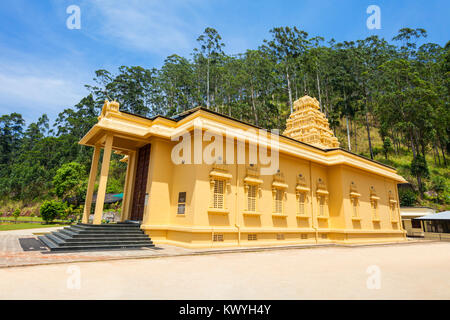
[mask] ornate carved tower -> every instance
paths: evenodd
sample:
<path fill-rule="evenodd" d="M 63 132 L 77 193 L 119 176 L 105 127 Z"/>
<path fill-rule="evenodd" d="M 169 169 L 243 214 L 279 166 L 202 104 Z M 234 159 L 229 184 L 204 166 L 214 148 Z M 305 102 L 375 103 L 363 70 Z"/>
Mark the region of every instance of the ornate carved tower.
<path fill-rule="evenodd" d="M 323 113 L 319 111 L 320 108 L 319 103 L 316 99 L 306 95 L 294 102 L 294 110 L 287 120 L 286 129 L 283 134 L 294 139 L 310 144 L 323 149 L 335 148 L 339 147 L 339 143 L 329 126 L 328 121 Z"/>

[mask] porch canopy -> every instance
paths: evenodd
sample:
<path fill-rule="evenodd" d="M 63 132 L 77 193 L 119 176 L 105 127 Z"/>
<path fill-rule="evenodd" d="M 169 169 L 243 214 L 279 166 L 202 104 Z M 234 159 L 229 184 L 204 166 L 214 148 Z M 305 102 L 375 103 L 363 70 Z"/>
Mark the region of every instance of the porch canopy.
<path fill-rule="evenodd" d="M 450 211 L 443 211 L 445 212 L 441 212 L 424 216 L 422 217 L 416 218 L 413 220 L 421 220 L 425 222 L 425 232 L 444 233 L 450 233 Z"/>
<path fill-rule="evenodd" d="M 132 190 L 132 177 L 135 171 L 136 154 L 139 149 L 147 144 L 150 136 L 159 136 L 170 137 L 170 133 L 164 131 L 164 129 L 173 126 L 173 120 L 157 117 L 150 119 L 119 111 L 119 105 L 116 101 L 111 102 L 105 101 L 101 114 L 98 118 L 98 122 L 90 130 L 80 141 L 79 144 L 94 147 L 84 210 L 82 223 L 88 223 L 92 205 L 94 189 L 101 149 L 104 149 L 101 171 L 97 196 L 95 203 L 94 224 L 100 224 L 101 222 L 105 198 L 111 155 L 113 151 L 117 154 L 123 155 L 122 161 L 128 163 L 122 205 L 122 219 L 125 219 L 130 209 L 130 197 Z M 158 126 L 157 122 L 168 122 Z"/>
<path fill-rule="evenodd" d="M 450 221 L 450 211 L 444 211 L 442 212 L 441 212 L 424 216 L 418 218 L 414 218 L 417 220 L 446 220 Z"/>

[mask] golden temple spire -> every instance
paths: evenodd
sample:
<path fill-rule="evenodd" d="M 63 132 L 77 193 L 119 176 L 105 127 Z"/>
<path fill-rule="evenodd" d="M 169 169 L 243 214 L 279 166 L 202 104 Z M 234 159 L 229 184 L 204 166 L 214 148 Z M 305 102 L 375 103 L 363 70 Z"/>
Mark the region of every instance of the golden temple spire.
<path fill-rule="evenodd" d="M 295 101 L 293 111 L 287 120 L 286 129 L 283 134 L 294 139 L 310 144 L 323 149 L 335 148 L 339 147 L 339 143 L 329 126 L 328 121 L 325 116 L 320 110 L 320 105 L 316 98 L 305 95 L 305 96 Z"/>

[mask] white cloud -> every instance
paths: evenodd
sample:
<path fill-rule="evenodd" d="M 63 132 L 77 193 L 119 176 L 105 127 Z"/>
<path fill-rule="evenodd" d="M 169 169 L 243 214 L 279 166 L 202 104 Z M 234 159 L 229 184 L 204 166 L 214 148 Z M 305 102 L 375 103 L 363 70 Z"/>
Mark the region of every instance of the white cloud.
<path fill-rule="evenodd" d="M 93 31 L 95 37 L 100 37 L 107 42 L 114 41 L 124 49 L 135 49 L 164 56 L 169 52 L 177 52 L 189 50 L 196 44 L 192 34 L 199 34 L 199 30 L 204 26 L 199 4 L 204 5 L 203 1 L 194 0 L 176 1 L 141 1 L 137 0 L 129 1 L 112 1 L 102 0 L 84 2 L 82 6 L 82 19 L 88 19 L 84 25 L 95 25 L 99 27 L 85 30 L 86 34 Z"/>
<path fill-rule="evenodd" d="M 5 57 L 0 56 L 0 114 L 15 112 L 21 113 L 28 122 L 34 121 L 43 113 L 47 113 L 52 120 L 65 108 L 74 106 L 87 92 L 83 84 L 88 82 L 89 74 L 82 70 L 86 68 L 81 68 L 81 64 L 63 60 L 38 58 L 27 54 L 21 54 L 16 52 L 11 56 L 11 52 Z M 16 59 L 11 59 L 13 55 Z"/>

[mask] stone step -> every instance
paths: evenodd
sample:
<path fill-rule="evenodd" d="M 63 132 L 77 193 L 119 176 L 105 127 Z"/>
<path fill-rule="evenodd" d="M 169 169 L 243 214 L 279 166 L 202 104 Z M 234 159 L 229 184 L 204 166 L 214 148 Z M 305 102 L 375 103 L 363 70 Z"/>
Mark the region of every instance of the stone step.
<path fill-rule="evenodd" d="M 70 236 L 73 238 L 77 238 L 92 237 L 122 237 L 141 236 L 148 236 L 144 233 L 119 233 L 121 234 L 115 233 L 78 233 Z"/>
<path fill-rule="evenodd" d="M 60 247 L 57 244 L 52 241 L 46 236 L 38 236 L 38 240 L 39 240 L 46 246 L 51 250 L 56 250 Z"/>
<path fill-rule="evenodd" d="M 58 247 L 64 247 L 85 246 L 94 246 L 125 245 L 137 245 L 135 246 L 144 245 L 151 245 L 154 243 L 150 240 L 149 239 L 145 240 L 137 240 L 125 241 L 121 240 L 115 241 L 92 241 L 70 242 L 64 242 L 57 243 Z M 54 237 L 50 239 L 53 241 Z"/>
<path fill-rule="evenodd" d="M 51 234 L 53 236 L 59 238 L 59 239 L 68 243 L 77 242 L 91 242 L 124 241 L 145 241 L 150 240 L 148 236 L 144 235 L 131 236 L 121 237 L 111 236 L 89 237 L 69 237 L 66 235 L 59 233 L 56 232 Z"/>
<path fill-rule="evenodd" d="M 120 229 L 116 229 L 114 230 L 105 228 L 105 229 L 100 228 L 92 229 L 84 229 L 72 228 L 68 230 L 70 230 L 77 233 L 115 233 L 119 234 L 124 233 L 143 233 L 143 231 L 139 229 L 126 229 L 122 230 Z"/>
<path fill-rule="evenodd" d="M 150 238 L 140 228 L 138 224 L 130 226 L 129 224 L 123 224 L 123 226 L 118 226 L 114 224 L 96 225 L 82 224 L 77 224 L 59 230 L 37 238 L 52 251 L 72 251 L 124 249 L 129 248 L 154 247 L 154 245 Z"/>
<path fill-rule="evenodd" d="M 77 223 L 76 226 L 94 228 L 138 228 L 136 229 L 140 228 L 140 224 L 130 223 L 121 223 L 101 224 L 93 224 Z"/>
<path fill-rule="evenodd" d="M 153 243 L 139 244 L 132 244 L 100 245 L 97 244 L 93 245 L 86 245 L 62 246 L 58 246 L 53 244 L 47 239 L 40 239 L 43 243 L 49 247 L 51 251 L 60 252 L 68 251 L 66 252 L 77 251 L 108 250 L 132 249 L 143 248 L 151 248 L 155 246 Z"/>
<path fill-rule="evenodd" d="M 73 231 L 72 229 L 64 228 L 65 229 L 61 229 L 57 232 L 62 233 L 68 236 L 73 236 L 78 235 L 78 233 Z"/>
<path fill-rule="evenodd" d="M 71 226 L 74 227 L 80 230 L 99 230 L 97 229 L 106 230 L 140 230 L 140 225 L 135 225 L 137 226 L 127 224 L 121 225 L 114 224 L 94 225 L 79 224 Z"/>
<path fill-rule="evenodd" d="M 53 234 L 46 234 L 48 235 L 44 235 L 48 238 L 53 242 L 59 246 L 63 245 L 67 242 L 66 241 L 58 237 Z"/>

